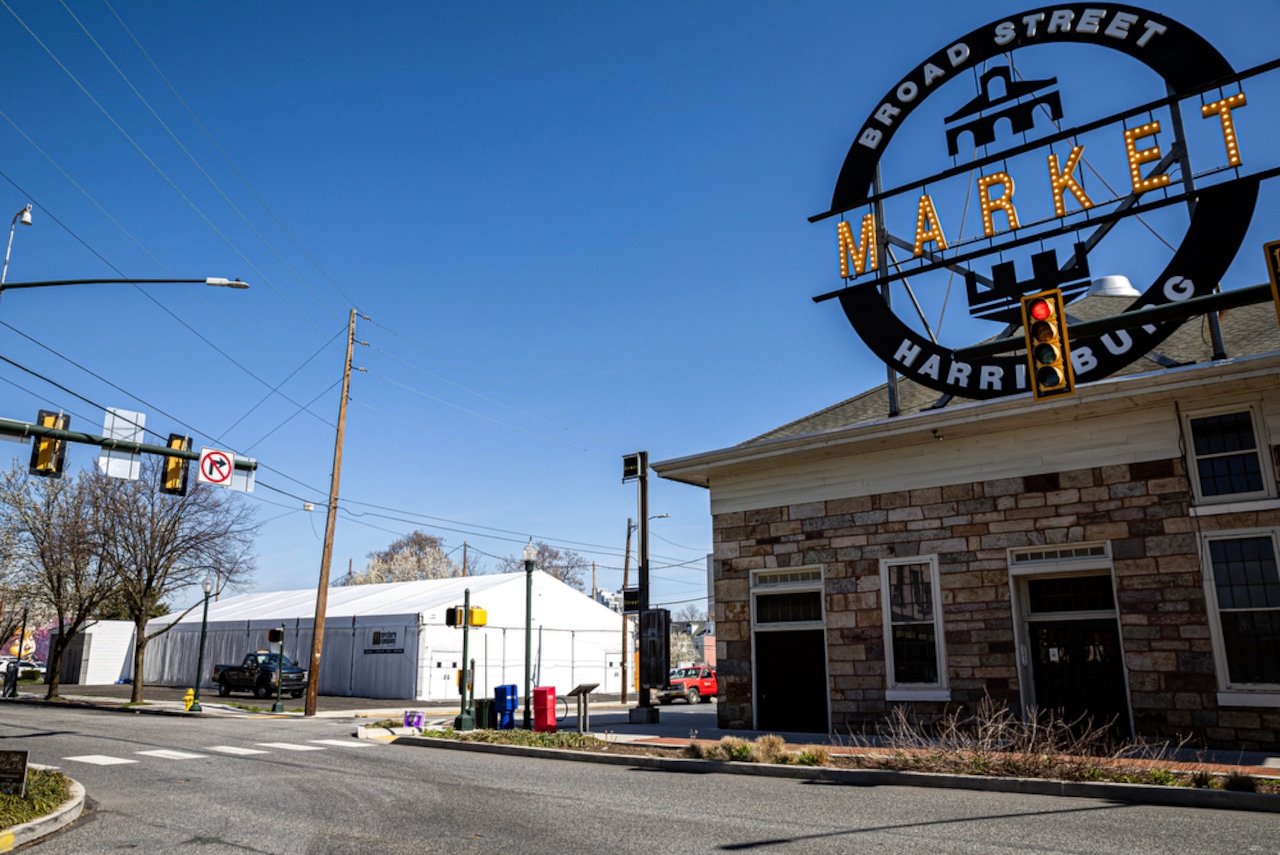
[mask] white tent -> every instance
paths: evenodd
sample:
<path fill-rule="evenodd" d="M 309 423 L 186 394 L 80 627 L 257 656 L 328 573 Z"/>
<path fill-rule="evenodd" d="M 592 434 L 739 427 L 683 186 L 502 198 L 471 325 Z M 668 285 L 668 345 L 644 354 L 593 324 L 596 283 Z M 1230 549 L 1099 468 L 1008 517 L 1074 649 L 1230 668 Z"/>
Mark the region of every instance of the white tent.
<path fill-rule="evenodd" d="M 445 625 L 446 609 L 463 604 L 465 590 L 470 589 L 470 605 L 488 610 L 488 625 L 470 629 L 468 657 L 475 662 L 475 697 L 492 697 L 495 685 L 516 684 L 523 697 L 526 613 L 526 574 L 518 573 L 329 588 L 318 691 L 322 694 L 422 700 L 457 700 L 456 671 L 463 667 L 463 630 Z M 532 684 L 555 686 L 559 695 L 581 683 L 597 683 L 601 692 L 621 691 L 621 616 L 544 572 L 535 570 L 532 576 Z M 316 590 L 242 594 L 210 603 L 201 687 L 214 688 L 210 675 L 213 664 L 238 664 L 249 651 L 272 649 L 267 640 L 268 629 L 285 627 L 285 655 L 309 667 Z M 145 682 L 158 685 L 191 686 L 196 675 L 202 610 L 198 605 L 166 632 L 149 643 L 145 656 Z M 168 616 L 152 620 L 147 633 L 154 632 Z"/>

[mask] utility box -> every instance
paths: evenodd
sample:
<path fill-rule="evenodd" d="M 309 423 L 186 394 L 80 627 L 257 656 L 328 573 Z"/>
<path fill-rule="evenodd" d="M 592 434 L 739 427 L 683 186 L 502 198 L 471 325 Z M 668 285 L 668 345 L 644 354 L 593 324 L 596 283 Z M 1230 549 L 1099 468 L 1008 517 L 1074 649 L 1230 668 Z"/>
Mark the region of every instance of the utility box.
<path fill-rule="evenodd" d="M 533 731 L 538 732 L 556 733 L 555 707 L 556 703 L 555 687 L 533 687 Z"/>
<path fill-rule="evenodd" d="M 497 728 L 502 729 L 514 729 L 515 717 L 514 715 L 518 707 L 518 687 L 513 684 L 495 686 L 494 710 L 497 717 Z"/>

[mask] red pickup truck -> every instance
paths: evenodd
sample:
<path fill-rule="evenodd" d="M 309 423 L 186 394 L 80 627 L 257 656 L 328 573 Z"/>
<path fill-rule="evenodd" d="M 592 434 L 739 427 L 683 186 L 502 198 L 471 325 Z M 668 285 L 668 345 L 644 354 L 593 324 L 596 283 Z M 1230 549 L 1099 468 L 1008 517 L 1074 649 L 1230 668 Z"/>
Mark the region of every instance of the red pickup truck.
<path fill-rule="evenodd" d="M 669 683 L 664 689 L 653 690 L 653 696 L 659 703 L 667 704 L 678 698 L 682 698 L 691 705 L 714 699 L 718 693 L 718 681 L 714 669 L 704 665 L 675 669 L 672 673 Z"/>

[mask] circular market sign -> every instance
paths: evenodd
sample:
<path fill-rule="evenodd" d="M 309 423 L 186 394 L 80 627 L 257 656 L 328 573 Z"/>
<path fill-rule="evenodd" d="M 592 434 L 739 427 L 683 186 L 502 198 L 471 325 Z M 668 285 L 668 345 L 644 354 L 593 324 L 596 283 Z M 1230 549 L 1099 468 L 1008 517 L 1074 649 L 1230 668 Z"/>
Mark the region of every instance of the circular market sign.
<path fill-rule="evenodd" d="M 1204 38 L 1170 18 L 1128 5 L 1066 4 L 1032 9 L 977 28 L 925 59 L 883 95 L 862 124 L 842 166 L 829 209 L 812 220 L 838 217 L 834 235 L 844 287 L 814 299 L 838 299 L 855 331 L 879 357 L 907 378 L 942 392 L 980 400 L 1028 391 L 1026 355 L 967 356 L 956 349 L 989 337 L 1008 336 L 1021 327 L 1021 298 L 1057 288 L 1068 305 L 1088 293 L 1092 279 L 1123 274 L 1138 288 L 1124 312 L 1213 294 L 1245 237 L 1257 198 L 1258 178 L 1241 177 L 1249 151 L 1243 140 L 1249 101 L 1231 65 Z M 1135 323 L 1123 330 L 1070 340 L 1071 364 L 1078 383 L 1102 379 L 1158 347 L 1182 322 Z"/>

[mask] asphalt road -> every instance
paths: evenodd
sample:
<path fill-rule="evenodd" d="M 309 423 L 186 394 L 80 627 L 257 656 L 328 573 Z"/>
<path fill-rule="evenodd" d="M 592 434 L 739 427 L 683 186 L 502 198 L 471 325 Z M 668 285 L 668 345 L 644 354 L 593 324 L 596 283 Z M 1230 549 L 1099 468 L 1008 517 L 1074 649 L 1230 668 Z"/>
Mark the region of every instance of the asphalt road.
<path fill-rule="evenodd" d="M 1280 815 L 1134 806 L 1103 801 L 895 787 L 862 787 L 747 776 L 669 772 L 380 744 L 353 740 L 354 719 L 187 718 L 16 705 L 4 707 L 0 746 L 31 751 L 31 761 L 59 766 L 87 787 L 90 808 L 77 824 L 37 845 L 41 855 L 68 853 L 364 853 L 499 852 L 525 855 L 740 851 L 767 853 L 1124 853 L 1280 853 Z"/>

